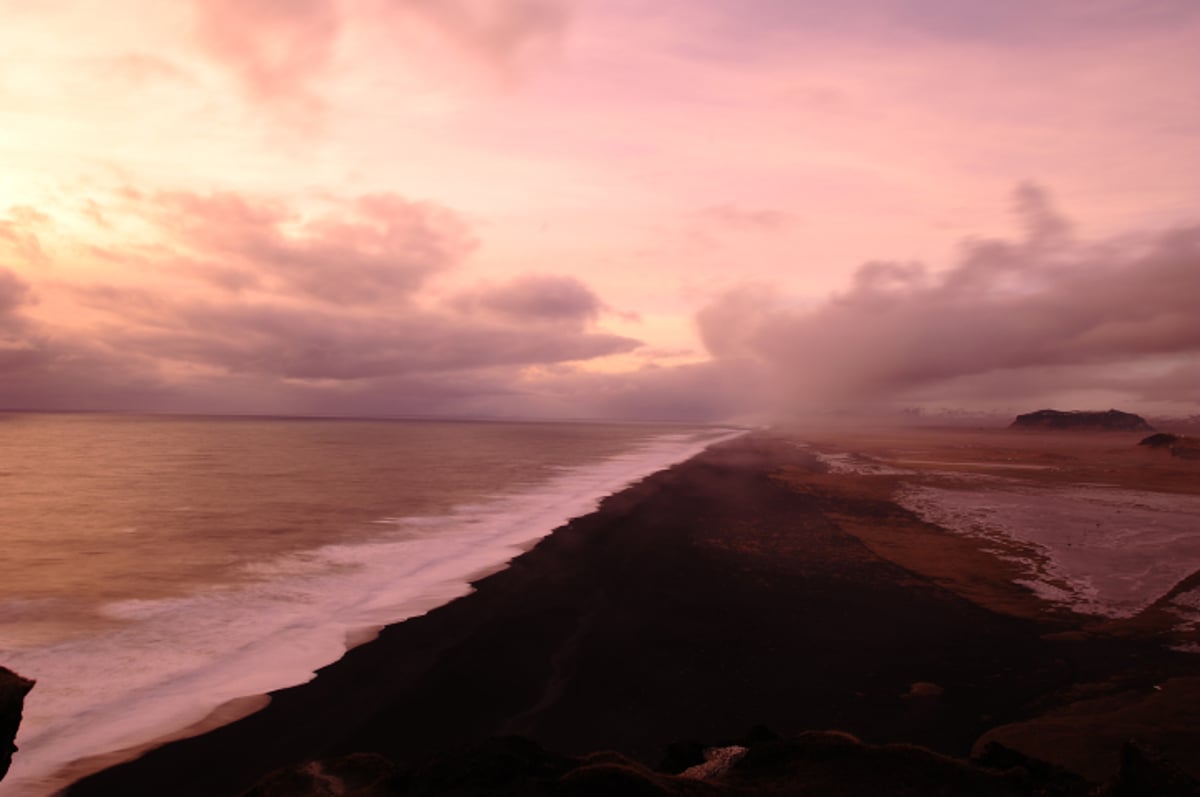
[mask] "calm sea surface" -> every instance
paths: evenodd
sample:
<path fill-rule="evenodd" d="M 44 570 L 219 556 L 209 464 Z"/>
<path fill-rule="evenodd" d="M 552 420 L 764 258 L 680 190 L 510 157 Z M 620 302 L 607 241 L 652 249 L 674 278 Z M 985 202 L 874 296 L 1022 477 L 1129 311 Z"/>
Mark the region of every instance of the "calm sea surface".
<path fill-rule="evenodd" d="M 62 786 L 66 765 L 72 778 L 92 767 L 77 761 L 133 747 L 197 722 L 224 702 L 303 681 L 381 625 L 423 612 L 469 591 L 468 579 L 499 566 L 562 522 L 592 509 L 600 498 L 734 433 L 722 428 L 642 425 L 207 418 L 89 415 L 0 414 L 0 663 L 39 681 L 27 702 L 13 768 L 0 787 L 0 796 L 46 794 Z"/>

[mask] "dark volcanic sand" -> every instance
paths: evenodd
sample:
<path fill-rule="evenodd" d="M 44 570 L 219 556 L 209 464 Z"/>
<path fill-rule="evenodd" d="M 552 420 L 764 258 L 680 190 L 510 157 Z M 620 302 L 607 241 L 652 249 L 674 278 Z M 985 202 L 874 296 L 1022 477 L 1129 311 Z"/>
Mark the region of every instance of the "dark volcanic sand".
<path fill-rule="evenodd" d="M 140 758 L 89 777 L 69 789 L 76 795 L 218 795 L 239 793 L 275 767 L 356 751 L 378 752 L 403 762 L 500 734 L 521 734 L 563 754 L 616 749 L 654 766 L 670 742 L 690 739 L 717 744 L 761 723 L 782 734 L 836 727 L 870 742 L 912 742 L 964 757 L 980 734 L 996 725 L 1031 715 L 1045 694 L 1133 666 L 1168 667 L 1148 645 L 1126 641 L 1043 639 L 1056 625 L 994 614 L 878 556 L 827 518 L 819 502 L 771 476 L 783 464 L 801 471 L 820 467 L 802 450 L 782 438 L 752 435 L 720 446 L 606 500 L 597 512 L 569 523 L 501 572 L 479 582 L 475 594 L 393 627 L 323 670 L 312 683 L 276 693 L 268 709 L 202 736 L 169 744 Z M 917 682 L 937 684 L 942 694 L 909 695 Z"/>

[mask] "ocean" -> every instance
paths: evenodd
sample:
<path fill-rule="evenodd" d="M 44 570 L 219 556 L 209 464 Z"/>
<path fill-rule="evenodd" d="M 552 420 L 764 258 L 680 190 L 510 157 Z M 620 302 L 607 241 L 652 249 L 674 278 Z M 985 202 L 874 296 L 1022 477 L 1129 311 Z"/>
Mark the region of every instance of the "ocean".
<path fill-rule="evenodd" d="M 384 625 L 412 617 L 470 592 L 469 581 L 495 570 L 565 521 L 591 511 L 602 497 L 738 433 L 731 428 L 638 424 L 468 422 L 0 413 L 0 663 L 38 682 L 29 696 L 12 769 L 0 786 L 2 797 L 38 797 L 152 742 L 199 723 L 223 705 L 307 680 Z"/>

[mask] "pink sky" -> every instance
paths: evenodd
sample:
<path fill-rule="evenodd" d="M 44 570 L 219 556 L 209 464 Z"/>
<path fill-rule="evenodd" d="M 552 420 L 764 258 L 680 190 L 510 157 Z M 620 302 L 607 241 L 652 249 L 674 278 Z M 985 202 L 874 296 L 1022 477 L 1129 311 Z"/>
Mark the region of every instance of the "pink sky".
<path fill-rule="evenodd" d="M 0 3 L 0 407 L 221 412 L 549 417 L 768 418 L 806 410 L 919 406 L 1024 411 L 1046 405 L 1183 415 L 1200 411 L 1200 230 L 1195 187 L 1200 170 L 1200 6 L 1192 0 L 1018 0 L 1006 4 L 942 0 L 686 0 L 251 0 Z"/>

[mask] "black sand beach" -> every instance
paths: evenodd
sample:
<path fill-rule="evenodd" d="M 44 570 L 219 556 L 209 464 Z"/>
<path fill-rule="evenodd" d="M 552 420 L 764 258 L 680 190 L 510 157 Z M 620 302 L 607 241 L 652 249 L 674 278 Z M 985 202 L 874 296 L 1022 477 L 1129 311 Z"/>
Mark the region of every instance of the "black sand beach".
<path fill-rule="evenodd" d="M 1147 693 L 1166 682 L 1200 676 L 1200 657 L 1170 651 L 1157 641 L 1128 635 L 1080 633 L 1077 620 L 1019 595 L 1007 612 L 1003 600 L 970 599 L 912 564 L 920 552 L 885 558 L 886 547 L 851 533 L 859 526 L 913 520 L 883 495 L 846 496 L 822 483 L 822 468 L 808 451 L 777 435 L 752 434 L 713 449 L 605 500 L 598 511 L 562 527 L 503 571 L 482 579 L 472 595 L 385 630 L 304 685 L 274 693 L 268 708 L 222 728 L 151 751 L 139 759 L 87 777 L 67 791 L 79 795 L 231 795 L 243 792 L 273 769 L 354 753 L 378 753 L 404 768 L 500 736 L 518 735 L 568 757 L 613 750 L 651 768 L 687 747 L 677 743 L 725 744 L 743 740 L 758 725 L 785 739 L 836 728 L 870 744 L 907 743 L 964 759 L 985 733 L 1051 712 L 1084 695 Z M 1118 770 L 1121 744 L 1096 747 L 1097 767 L 1081 774 L 1096 782 Z M 950 536 L 925 527 L 928 559 L 953 548 Z"/>

